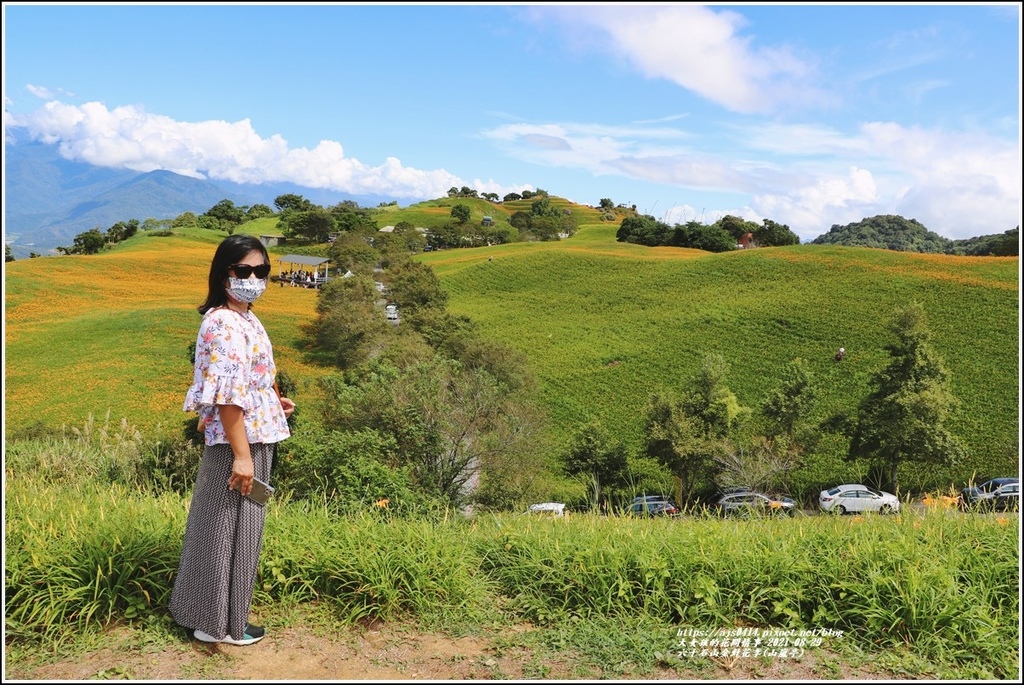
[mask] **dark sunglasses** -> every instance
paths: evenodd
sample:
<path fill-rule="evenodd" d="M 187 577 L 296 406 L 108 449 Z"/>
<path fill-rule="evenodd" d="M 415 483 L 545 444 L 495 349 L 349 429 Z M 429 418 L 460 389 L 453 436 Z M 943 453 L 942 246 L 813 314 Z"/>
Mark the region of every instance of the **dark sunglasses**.
<path fill-rule="evenodd" d="M 229 265 L 228 270 L 234 273 L 237 278 L 246 279 L 255 274 L 257 278 L 266 279 L 271 271 L 271 264 L 263 264 L 254 266 L 242 264 Z"/>

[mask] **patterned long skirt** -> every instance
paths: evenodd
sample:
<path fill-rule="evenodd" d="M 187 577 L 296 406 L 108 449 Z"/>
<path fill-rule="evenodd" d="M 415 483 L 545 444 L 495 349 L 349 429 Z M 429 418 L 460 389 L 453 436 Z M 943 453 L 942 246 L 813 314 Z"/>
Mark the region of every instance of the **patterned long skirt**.
<path fill-rule="evenodd" d="M 201 630 L 218 640 L 228 635 L 241 640 L 247 624 L 259 562 L 265 518 L 265 508 L 228 487 L 234 456 L 229 444 L 206 446 L 199 468 L 190 507 L 179 565 L 169 603 L 169 610 L 176 622 L 184 628 Z M 252 444 L 251 448 L 255 477 L 268 483 L 274 444 Z"/>

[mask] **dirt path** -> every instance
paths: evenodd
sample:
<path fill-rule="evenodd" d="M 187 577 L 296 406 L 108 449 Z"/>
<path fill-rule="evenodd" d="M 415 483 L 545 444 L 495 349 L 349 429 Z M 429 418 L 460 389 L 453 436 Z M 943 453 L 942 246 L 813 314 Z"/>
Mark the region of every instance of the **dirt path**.
<path fill-rule="evenodd" d="M 185 680 L 336 681 L 465 680 L 590 680 L 604 677 L 619 680 L 823 680 L 892 680 L 894 675 L 877 671 L 868 663 L 853 666 L 825 650 L 808 651 L 800 660 L 722 659 L 685 663 L 677 668 L 662 667 L 648 673 L 605 673 L 573 654 L 541 655 L 522 648 L 505 648 L 502 638 L 456 637 L 409 631 L 399 626 L 375 625 L 330 636 L 309 628 L 288 628 L 275 631 L 257 644 L 244 647 L 205 644 L 192 640 L 169 645 L 164 638 L 149 645 L 137 631 L 122 627 L 111 632 L 103 640 L 114 646 L 65 660 L 30 665 L 20 662 L 14 669 L 5 666 L 5 679 L 50 681 L 100 679 L 122 679 L 152 681 Z"/>

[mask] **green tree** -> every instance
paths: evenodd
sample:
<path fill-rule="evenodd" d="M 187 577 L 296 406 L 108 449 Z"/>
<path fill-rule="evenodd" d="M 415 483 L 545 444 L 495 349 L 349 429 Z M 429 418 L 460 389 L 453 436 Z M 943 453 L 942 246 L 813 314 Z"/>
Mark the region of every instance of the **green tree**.
<path fill-rule="evenodd" d="M 327 255 L 332 260 L 334 268 L 341 274 L 348 270 L 358 273 L 369 274 L 382 258 L 379 251 L 368 243 L 362 236 L 353 234 L 343 234 L 331 244 L 327 251 Z"/>
<path fill-rule="evenodd" d="M 267 205 L 258 203 L 249 208 L 246 212 L 246 216 L 248 220 L 252 220 L 272 216 L 274 213 L 272 209 Z"/>
<path fill-rule="evenodd" d="M 312 210 L 314 206 L 312 202 L 297 194 L 283 194 L 274 199 L 275 208 L 276 206 L 280 212 L 291 211 L 297 211 L 299 212 Z"/>
<path fill-rule="evenodd" d="M 643 448 L 645 456 L 652 458 L 678 478 L 683 499 L 687 501 L 691 500 L 701 484 L 707 477 L 714 455 L 719 451 L 715 441 L 709 438 L 700 420 L 688 414 L 680 401 L 669 395 L 657 393 L 650 397 L 646 411 L 643 430 L 644 439 Z"/>
<path fill-rule="evenodd" d="M 428 242 L 434 249 L 455 248 L 464 246 L 464 225 L 460 225 L 450 221 L 439 227 L 434 227 L 428 236 Z"/>
<path fill-rule="evenodd" d="M 282 231 L 286 237 L 303 237 L 315 243 L 326 243 L 331 233 L 335 231 L 336 227 L 332 213 L 321 208 L 316 208 L 311 210 L 302 212 L 289 212 L 281 219 Z"/>
<path fill-rule="evenodd" d="M 106 237 L 98 227 L 81 233 L 75 236 L 72 248 L 59 246 L 55 248 L 57 251 L 66 255 L 77 254 L 87 255 L 92 254 L 96 254 L 102 250 L 107 244 Z"/>
<path fill-rule="evenodd" d="M 469 206 L 462 204 L 455 204 L 451 210 L 450 215 L 454 221 L 460 224 L 466 224 L 469 220 L 471 216 L 471 210 Z"/>
<path fill-rule="evenodd" d="M 591 419 L 576 429 L 570 440 L 564 459 L 566 472 L 570 475 L 583 477 L 593 493 L 592 505 L 596 508 L 607 508 L 610 503 L 610 496 L 618 489 L 626 484 L 628 476 L 628 462 L 626 448 L 613 438 L 604 426 L 598 421 Z"/>
<path fill-rule="evenodd" d="M 536 217 L 541 217 L 550 215 L 552 212 L 551 201 L 549 197 L 545 196 L 531 202 L 531 214 Z"/>
<path fill-rule="evenodd" d="M 210 230 L 223 230 L 220 221 L 214 217 L 204 214 L 196 217 L 196 225 L 198 228 Z"/>
<path fill-rule="evenodd" d="M 909 220 L 897 215 L 877 215 L 845 226 L 833 225 L 830 230 L 814 239 L 811 244 L 834 244 L 852 246 L 860 246 L 905 251 L 928 253 L 944 253 L 952 241 L 928 230 L 914 218 Z"/>
<path fill-rule="evenodd" d="M 172 226 L 173 220 L 169 219 L 157 219 L 150 217 L 143 221 L 140 227 L 140 230 L 150 232 L 161 230 L 169 230 Z"/>
<path fill-rule="evenodd" d="M 433 309 L 444 310 L 447 306 L 447 294 L 442 287 L 440 281 L 429 265 L 408 259 L 392 264 L 388 271 L 388 297 L 397 304 L 405 317 L 414 317 L 420 309 Z"/>
<path fill-rule="evenodd" d="M 424 248 L 426 244 L 426 237 L 415 228 L 414 224 L 408 221 L 399 221 L 394 227 L 391 237 L 391 244 L 387 250 L 382 249 L 383 252 L 398 252 L 406 255 L 421 252 Z"/>
<path fill-rule="evenodd" d="M 722 229 L 734 239 L 734 244 L 740 240 L 746 233 L 753 233 L 759 228 L 757 224 L 753 222 L 744 220 L 739 217 L 731 215 L 726 215 L 712 225 Z"/>
<path fill-rule="evenodd" d="M 762 405 L 762 413 L 771 425 L 769 435 L 785 435 L 792 438 L 800 423 L 807 418 L 815 402 L 817 394 L 808 362 L 801 358 L 796 358 L 785 367 L 782 377 L 777 386 L 770 391 Z"/>
<path fill-rule="evenodd" d="M 531 213 L 519 210 L 510 215 L 509 224 L 520 231 L 528 231 L 532 228 L 533 216 Z"/>
<path fill-rule="evenodd" d="M 374 305 L 378 295 L 371 277 L 357 275 L 347 278 L 334 278 L 321 288 L 316 307 L 316 317 L 306 330 L 320 357 L 342 369 L 351 369 L 379 355 L 386 346 L 391 329 L 387 324 L 382 311 Z"/>
<path fill-rule="evenodd" d="M 608 211 L 613 210 L 615 206 L 613 201 L 609 198 L 602 198 L 599 202 L 599 208 Z"/>
<path fill-rule="evenodd" d="M 705 358 L 700 370 L 683 396 L 682 405 L 687 414 L 699 420 L 705 435 L 712 438 L 724 438 L 733 433 L 750 413 L 750 410 L 740 405 L 736 397 L 726 384 L 726 378 L 730 365 L 720 353 L 709 353 Z"/>
<path fill-rule="evenodd" d="M 222 200 L 205 212 L 206 216 L 212 217 L 218 220 L 222 228 L 227 229 L 228 227 L 240 225 L 246 220 L 244 208 L 236 207 L 232 200 L 227 199 Z"/>
<path fill-rule="evenodd" d="M 678 247 L 687 247 L 717 253 L 725 252 L 735 249 L 736 241 L 728 232 L 716 224 L 710 225 L 702 224 L 696 221 L 690 221 L 683 225 L 676 225 L 667 239 L 666 244 Z"/>
<path fill-rule="evenodd" d="M 106 239 L 109 244 L 121 242 L 135 235 L 139 228 L 139 222 L 136 218 L 126 222 L 122 221 L 116 223 L 108 228 L 106 232 Z"/>
<path fill-rule="evenodd" d="M 658 246 L 665 245 L 672 229 L 666 224 L 656 220 L 653 216 L 647 215 L 627 217 L 622 221 L 616 235 L 617 241 L 650 246 Z"/>
<path fill-rule="evenodd" d="M 471 497 L 487 464 L 509 464 L 514 468 L 515 460 L 501 459 L 502 455 L 527 451 L 535 436 L 521 419 L 517 400 L 482 369 L 468 369 L 458 361 L 438 358 L 421 361 L 401 369 L 381 363 L 372 364 L 355 379 L 355 390 L 347 392 L 334 403 L 325 419 L 329 424 L 348 430 L 372 430 L 395 441 L 397 466 L 410 468 L 419 486 L 429 493 L 444 498 L 450 505 L 460 505 Z"/>
<path fill-rule="evenodd" d="M 886 470 L 888 482 L 884 484 L 898 494 L 897 470 L 900 463 L 910 461 L 937 467 L 954 465 L 965 453 L 958 439 L 944 426 L 957 403 L 950 387 L 950 377 L 938 353 L 932 346 L 924 308 L 919 302 L 897 309 L 890 327 L 897 341 L 885 347 L 891 358 L 889 364 L 871 378 L 871 393 L 860 403 L 848 454 L 849 459 L 867 459 Z"/>
<path fill-rule="evenodd" d="M 376 223 L 370 210 L 361 207 L 353 201 L 345 200 L 332 206 L 328 209 L 338 230 L 350 233 L 357 233 L 369 236 L 375 236 L 379 233 Z"/>
<path fill-rule="evenodd" d="M 186 211 L 176 217 L 172 223 L 172 227 L 191 227 L 197 225 L 197 216 L 192 212 Z"/>
<path fill-rule="evenodd" d="M 16 261 L 12 253 L 10 245 L 5 244 L 5 263 Z"/>
<path fill-rule="evenodd" d="M 520 194 L 512 192 L 507 194 L 503 198 L 503 202 L 510 202 L 523 199 L 523 196 Z"/>
<path fill-rule="evenodd" d="M 557 241 L 559 238 L 559 233 L 562 229 L 562 223 L 559 217 L 548 215 L 542 216 L 534 216 L 531 222 L 530 232 L 538 239 L 542 241 Z"/>
<path fill-rule="evenodd" d="M 786 225 L 779 224 L 769 219 L 764 219 L 762 226 L 753 231 L 753 237 L 755 242 L 761 247 L 792 245 L 796 245 L 800 243 L 799 237 Z"/>

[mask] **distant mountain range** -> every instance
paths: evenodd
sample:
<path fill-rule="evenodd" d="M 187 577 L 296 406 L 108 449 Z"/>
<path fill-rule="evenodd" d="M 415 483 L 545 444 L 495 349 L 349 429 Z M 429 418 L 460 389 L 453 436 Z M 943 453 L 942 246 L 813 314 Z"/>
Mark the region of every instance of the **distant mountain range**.
<path fill-rule="evenodd" d="M 298 194 L 318 205 L 329 206 L 349 199 L 364 207 L 373 207 L 385 202 L 412 203 L 424 198 L 402 198 L 372 195 L 356 195 L 283 183 L 257 185 L 203 180 L 159 170 L 145 173 L 100 167 L 63 158 L 57 145 L 30 141 L 15 134 L 14 141 L 5 143 L 4 194 L 4 240 L 16 259 L 26 258 L 33 252 L 41 255 L 54 254 L 56 246 L 71 246 L 77 234 L 99 227 L 103 231 L 119 221 L 173 218 L 188 210 L 200 215 L 225 198 L 242 207 L 262 203 L 274 208 L 274 199 L 283 194 Z"/>

